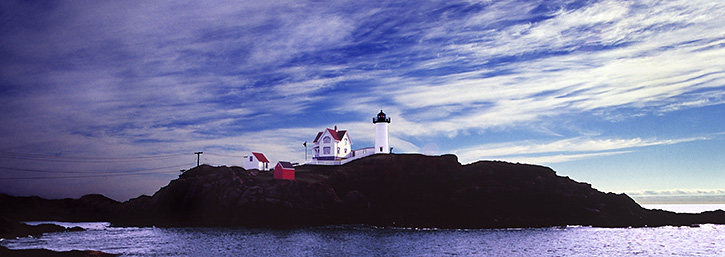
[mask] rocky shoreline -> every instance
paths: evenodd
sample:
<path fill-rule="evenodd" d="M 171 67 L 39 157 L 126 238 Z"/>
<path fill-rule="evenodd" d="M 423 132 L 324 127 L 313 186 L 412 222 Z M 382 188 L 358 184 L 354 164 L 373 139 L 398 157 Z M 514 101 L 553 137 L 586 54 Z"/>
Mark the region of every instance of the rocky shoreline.
<path fill-rule="evenodd" d="M 0 239 L 34 236 L 41 236 L 46 233 L 57 232 L 65 232 L 82 231 L 85 229 L 78 227 L 66 228 L 62 226 L 51 224 L 28 225 L 17 221 L 11 221 L 0 217 Z M 85 250 L 59 251 L 54 251 L 46 249 L 9 249 L 3 246 L 0 246 L 0 256 L 50 256 L 73 257 L 90 257 L 94 256 L 99 257 L 114 256 L 118 256 L 118 255 L 106 253 L 98 251 Z"/>
<path fill-rule="evenodd" d="M 66 228 L 62 226 L 51 224 L 28 225 L 17 221 L 13 221 L 2 218 L 0 218 L 0 238 L 10 238 L 32 236 L 39 236 L 45 233 L 58 232 L 82 231 L 85 229 L 78 227 Z"/>
<path fill-rule="evenodd" d="M 202 226 L 233 226 L 264 227 L 357 224 L 380 226 L 454 228 L 485 228 L 540 227 L 575 225 L 606 227 L 687 226 L 708 223 L 725 224 L 725 211 L 706 212 L 699 214 L 681 214 L 659 210 L 644 209 L 626 195 L 600 192 L 589 185 L 559 176 L 552 169 L 542 166 L 491 161 L 482 161 L 462 166 L 454 155 L 428 156 L 413 154 L 372 155 L 340 166 L 325 166 L 305 165 L 296 167 L 296 180 L 275 180 L 269 172 L 248 171 L 238 167 L 215 167 L 204 165 L 187 171 L 151 196 L 143 196 L 121 203 L 99 195 L 90 195 L 77 199 L 47 200 L 30 197 L 13 197 L 0 194 L 0 206 L 7 206 L 0 213 L 0 217 L 68 221 L 110 221 L 115 226 L 156 226 L 169 227 Z"/>
<path fill-rule="evenodd" d="M 85 250 L 81 251 L 80 250 L 62 251 L 55 251 L 44 249 L 9 249 L 3 246 L 0 246 L 0 256 L 11 257 L 26 257 L 24 256 L 33 257 L 107 257 L 118 256 L 120 255 L 111 254 L 98 251 Z"/>

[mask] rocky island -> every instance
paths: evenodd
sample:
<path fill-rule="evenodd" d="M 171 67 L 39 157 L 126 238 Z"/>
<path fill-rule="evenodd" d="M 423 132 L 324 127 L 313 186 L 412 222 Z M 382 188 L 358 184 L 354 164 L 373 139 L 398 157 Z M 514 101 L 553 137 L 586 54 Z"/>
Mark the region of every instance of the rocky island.
<path fill-rule="evenodd" d="M 463 228 L 546 227 L 573 225 L 608 227 L 634 227 L 670 225 L 685 226 L 708 223 L 725 224 L 725 212 L 721 210 L 694 214 L 682 214 L 659 210 L 644 209 L 625 194 L 603 193 L 586 184 L 556 174 L 552 169 L 542 166 L 494 161 L 482 161 L 462 166 L 454 155 L 428 156 L 413 154 L 385 154 L 369 156 L 340 166 L 305 165 L 296 166 L 296 180 L 274 180 L 271 173 L 234 167 L 215 167 L 203 165 L 187 171 L 151 196 L 143 196 L 121 203 L 99 195 L 90 195 L 77 199 L 47 200 L 35 197 L 22 197 L 0 196 L 0 216 L 12 219 L 35 220 L 87 221 L 100 220 L 109 221 L 116 226 L 238 226 L 259 227 L 361 224 L 376 226 Z"/>

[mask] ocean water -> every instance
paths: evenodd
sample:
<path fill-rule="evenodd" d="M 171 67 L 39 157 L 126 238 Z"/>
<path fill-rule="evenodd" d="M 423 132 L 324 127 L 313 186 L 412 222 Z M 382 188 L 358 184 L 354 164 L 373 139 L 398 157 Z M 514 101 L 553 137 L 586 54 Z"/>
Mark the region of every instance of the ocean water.
<path fill-rule="evenodd" d="M 0 244 L 11 249 L 44 248 L 60 251 L 74 250 L 97 250 L 129 256 L 453 256 L 670 256 L 725 256 L 725 225 L 706 224 L 696 227 L 618 228 L 600 228 L 576 226 L 544 228 L 498 229 L 472 229 L 468 230 L 448 229 L 383 228 L 364 226 L 333 226 L 281 229 L 251 228 L 202 228 L 110 227 L 109 223 L 99 222 L 78 223 L 52 222 L 66 227 L 83 226 L 87 231 L 50 233 L 40 236 L 1 240 Z M 27 222 L 34 225 L 43 222 Z"/>
<path fill-rule="evenodd" d="M 74 250 L 97 250 L 129 256 L 453 256 L 632 256 L 725 256 L 725 225 L 703 225 L 699 227 L 616 228 L 571 227 L 528 229 L 493 229 L 455 230 L 379 228 L 360 226 L 335 226 L 291 229 L 207 228 L 122 228 L 108 227 L 106 223 L 92 224 L 88 231 L 52 233 L 36 238 L 28 237 L 0 241 L 2 245 L 12 249 L 43 248 L 61 251 Z"/>

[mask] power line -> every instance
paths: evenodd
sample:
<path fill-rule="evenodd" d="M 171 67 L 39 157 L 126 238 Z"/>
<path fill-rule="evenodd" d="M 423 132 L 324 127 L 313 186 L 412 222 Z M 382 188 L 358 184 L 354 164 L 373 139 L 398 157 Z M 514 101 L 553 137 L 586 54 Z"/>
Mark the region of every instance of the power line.
<path fill-rule="evenodd" d="M 25 156 L 45 157 L 62 158 L 90 159 L 117 159 L 121 160 L 126 159 L 152 158 L 167 157 L 173 157 L 182 156 L 185 154 L 173 154 L 157 155 L 135 156 L 129 156 L 107 157 L 83 156 L 56 155 L 41 154 L 35 153 L 24 153 L 12 152 L 0 151 L 0 154 L 10 155 Z"/>
<path fill-rule="evenodd" d="M 226 155 L 220 154 L 209 153 L 205 153 L 203 154 L 208 155 L 222 157 L 239 158 L 243 158 L 243 156 Z"/>
<path fill-rule="evenodd" d="M 53 155 L 34 153 L 21 153 L 0 151 L 0 159 L 8 159 L 49 162 L 82 163 L 106 163 L 136 161 L 159 161 L 172 158 L 186 156 L 186 154 L 172 154 L 162 155 L 140 156 L 109 157 L 89 156 L 77 156 Z M 72 171 L 23 168 L 6 167 L 0 166 L 0 170 L 8 170 L 30 172 L 60 174 L 79 174 L 76 176 L 61 176 L 39 177 L 14 177 L 0 178 L 0 180 L 33 179 L 81 178 L 96 177 L 109 177 L 135 175 L 142 175 L 166 173 L 173 171 L 152 172 L 150 171 L 192 166 L 194 163 L 193 163 L 131 171 Z M 196 156 L 196 165 L 199 166 L 202 152 L 195 152 Z M 242 158 L 238 156 L 234 156 L 218 154 L 211 154 L 209 155 L 227 157 Z M 205 157 L 204 157 L 205 161 L 212 162 Z"/>
<path fill-rule="evenodd" d="M 133 175 L 149 175 L 167 173 L 177 173 L 177 171 L 170 171 L 152 172 L 150 171 L 158 170 L 176 168 L 186 166 L 190 166 L 194 163 L 189 163 L 187 164 L 177 165 L 173 166 L 156 168 L 140 170 L 136 171 L 125 171 L 126 173 L 113 172 L 109 171 L 105 172 L 85 173 L 91 175 L 66 176 L 44 177 L 18 177 L 0 178 L 0 180 L 8 180 L 31 179 L 51 179 L 74 178 L 80 178 L 103 177 L 130 176 Z M 0 169 L 16 170 L 25 171 L 35 172 L 56 173 L 66 173 L 66 172 L 45 170 L 26 169 L 8 168 L 4 167 L 0 167 Z M 75 172 L 67 172 L 68 173 L 77 173 Z"/>
<path fill-rule="evenodd" d="M 118 174 L 95 175 L 71 176 L 67 176 L 45 177 L 20 177 L 4 178 L 0 178 L 0 180 L 15 180 L 36 179 L 58 179 L 77 178 L 81 178 L 104 177 L 116 177 L 120 176 L 143 175 L 148 175 L 166 173 L 177 173 L 177 171 L 167 171 L 165 172 L 160 172 L 140 173 Z"/>
<path fill-rule="evenodd" d="M 160 160 L 183 156 L 183 154 L 157 155 L 147 156 L 108 157 L 76 156 L 58 156 L 42 154 L 20 153 L 4 152 L 0 151 L 0 158 L 23 160 L 43 161 L 52 162 L 64 162 L 87 163 L 101 163 L 114 162 L 135 161 L 156 160 Z"/>
<path fill-rule="evenodd" d="M 0 166 L 0 170 L 6 170 L 25 171 L 29 172 L 52 173 L 76 174 L 100 174 L 124 172 L 139 172 L 146 171 L 159 170 L 173 168 L 181 166 L 190 166 L 194 163 L 188 163 L 186 164 L 181 164 L 172 166 L 152 168 L 139 170 L 123 171 L 73 171 L 51 170 L 46 170 L 34 169 L 22 168 L 4 167 Z"/>

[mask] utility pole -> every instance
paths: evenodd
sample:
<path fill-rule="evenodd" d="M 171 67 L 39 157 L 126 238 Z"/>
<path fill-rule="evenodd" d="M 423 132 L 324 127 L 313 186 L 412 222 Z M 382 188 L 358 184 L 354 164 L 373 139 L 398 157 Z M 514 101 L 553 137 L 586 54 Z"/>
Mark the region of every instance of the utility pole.
<path fill-rule="evenodd" d="M 200 155 L 204 153 L 202 152 L 195 152 L 194 154 L 198 155 L 197 156 L 197 167 L 200 166 Z"/>

